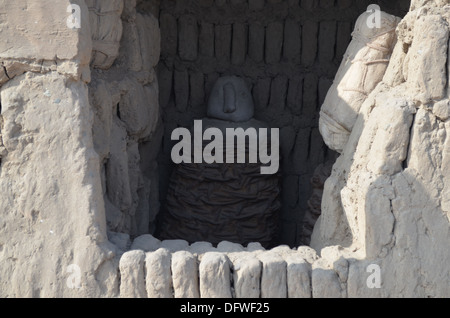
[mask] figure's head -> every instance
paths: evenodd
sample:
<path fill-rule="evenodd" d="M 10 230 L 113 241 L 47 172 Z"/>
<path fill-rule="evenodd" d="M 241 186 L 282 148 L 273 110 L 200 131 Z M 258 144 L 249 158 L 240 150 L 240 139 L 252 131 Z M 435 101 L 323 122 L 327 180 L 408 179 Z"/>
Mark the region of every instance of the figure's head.
<path fill-rule="evenodd" d="M 242 122 L 250 120 L 254 114 L 254 106 L 252 96 L 244 80 L 241 78 L 234 76 L 226 76 L 218 79 L 211 92 L 208 105 L 207 113 L 208 117 L 234 122 Z"/>

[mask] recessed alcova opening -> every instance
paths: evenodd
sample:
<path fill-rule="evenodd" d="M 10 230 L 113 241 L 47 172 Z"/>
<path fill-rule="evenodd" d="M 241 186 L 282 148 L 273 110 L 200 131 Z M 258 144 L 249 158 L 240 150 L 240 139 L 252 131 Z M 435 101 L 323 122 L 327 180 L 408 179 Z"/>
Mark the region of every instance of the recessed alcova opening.
<path fill-rule="evenodd" d="M 308 245 L 312 230 L 320 211 L 323 184 L 330 173 L 337 154 L 326 147 L 318 130 L 319 110 L 331 85 L 350 41 L 354 24 L 359 15 L 372 3 L 378 4 L 383 11 L 402 17 L 406 14 L 409 8 L 409 1 L 385 1 L 327 0 L 323 1 L 291 0 L 287 1 L 267 0 L 182 0 L 140 0 L 136 8 L 140 14 L 152 14 L 159 22 L 161 34 L 161 52 L 157 72 L 159 92 L 160 121 L 151 141 L 142 141 L 139 145 L 141 171 L 152 183 L 147 192 L 139 194 L 150 198 L 140 209 L 145 214 L 139 226 L 127 230 L 132 237 L 147 233 L 158 237 L 162 233 L 163 219 L 167 209 L 168 188 L 176 166 L 171 157 L 171 151 L 176 142 L 170 138 L 176 128 L 193 126 L 195 120 L 208 119 L 207 108 L 211 91 L 218 79 L 227 76 L 235 76 L 242 79 L 251 95 L 254 105 L 254 119 L 266 123 L 269 128 L 278 128 L 280 140 L 279 195 L 280 207 L 278 213 L 276 239 L 267 245 L 287 244 L 291 246 Z M 240 243 L 238 238 L 229 237 L 229 241 Z"/>

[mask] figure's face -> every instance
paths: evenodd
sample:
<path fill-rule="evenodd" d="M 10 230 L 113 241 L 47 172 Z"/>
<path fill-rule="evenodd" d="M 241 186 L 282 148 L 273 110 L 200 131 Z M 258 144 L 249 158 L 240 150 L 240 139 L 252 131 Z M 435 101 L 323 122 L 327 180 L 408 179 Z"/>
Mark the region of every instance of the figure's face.
<path fill-rule="evenodd" d="M 209 100 L 207 113 L 208 117 L 234 122 L 242 122 L 250 120 L 254 114 L 254 106 L 252 96 L 244 80 L 234 76 L 224 77 L 218 79 L 211 92 Z"/>

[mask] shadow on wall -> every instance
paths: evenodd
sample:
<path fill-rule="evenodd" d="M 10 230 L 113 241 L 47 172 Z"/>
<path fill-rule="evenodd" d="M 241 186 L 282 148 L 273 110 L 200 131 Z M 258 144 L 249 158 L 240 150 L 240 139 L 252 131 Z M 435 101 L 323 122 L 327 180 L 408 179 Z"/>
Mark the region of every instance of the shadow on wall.
<path fill-rule="evenodd" d="M 365 11 L 370 1 L 243 1 L 237 2 L 189 1 L 177 2 L 166 0 L 142 2 L 142 9 L 158 13 L 163 41 L 158 72 L 162 112 L 165 129 L 163 144 L 159 157 L 161 201 L 163 213 L 168 182 L 173 166 L 170 161 L 170 150 L 173 145 L 170 140 L 170 133 L 177 127 L 189 127 L 194 120 L 206 116 L 205 104 L 211 88 L 217 78 L 224 75 L 235 75 L 243 77 L 250 85 L 256 106 L 256 119 L 268 122 L 271 126 L 280 128 L 282 160 L 282 183 L 281 242 L 293 246 L 304 242 L 303 228 L 312 226 L 303 222 L 304 213 L 309 213 L 308 200 L 319 191 L 310 184 L 318 165 L 335 160 L 335 153 L 325 146 L 318 128 L 318 112 L 349 43 L 352 26 L 360 13 Z M 408 11 L 409 1 L 391 2 L 380 2 L 382 9 L 402 15 Z"/>
<path fill-rule="evenodd" d="M 341 58 L 350 39 L 351 25 L 351 14 L 346 14 L 343 22 L 330 15 L 331 10 L 337 8 L 341 14 L 344 10 L 343 5 L 320 7 L 318 1 L 311 7 L 296 1 L 281 1 L 276 4 L 262 3 L 262 7 L 255 7 L 255 1 L 244 1 L 236 8 L 229 3 L 219 7 L 215 4 L 205 8 L 201 1 L 187 1 L 177 4 L 171 1 L 162 1 L 159 13 L 163 41 L 161 59 L 159 66 L 160 94 L 165 130 L 165 137 L 159 158 L 160 168 L 161 195 L 163 206 L 169 177 L 173 168 L 170 159 L 170 150 L 173 145 L 170 140 L 170 133 L 177 127 L 189 127 L 193 121 L 206 115 L 205 101 L 216 78 L 225 75 L 237 75 L 245 79 L 251 88 L 256 108 L 255 118 L 269 123 L 271 127 L 280 127 L 282 164 L 282 185 L 281 242 L 293 245 L 299 244 L 303 215 L 308 208 L 307 203 L 312 191 L 310 181 L 316 166 L 335 156 L 325 146 L 318 130 L 318 108 L 331 84 Z M 320 21 L 319 15 L 326 11 L 330 21 Z M 351 8 L 352 14 L 357 15 L 357 10 Z"/>

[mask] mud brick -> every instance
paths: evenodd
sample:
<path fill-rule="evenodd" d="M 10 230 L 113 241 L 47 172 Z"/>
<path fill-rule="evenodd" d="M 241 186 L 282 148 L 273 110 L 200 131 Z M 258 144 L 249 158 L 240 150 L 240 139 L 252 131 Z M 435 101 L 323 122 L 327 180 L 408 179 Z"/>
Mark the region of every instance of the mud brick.
<path fill-rule="evenodd" d="M 309 162 L 310 164 L 315 163 L 317 163 L 323 161 L 325 157 L 325 145 L 322 137 L 318 128 L 316 127 L 314 128 L 313 128 L 311 132 L 310 145 Z"/>
<path fill-rule="evenodd" d="M 342 59 L 344 55 L 351 40 L 351 29 L 352 27 L 350 22 L 338 22 L 337 26 L 336 43 L 336 47 L 335 58 L 340 62 Z"/>
<path fill-rule="evenodd" d="M 269 101 L 270 95 L 271 82 L 272 82 L 271 78 L 263 78 L 258 80 L 253 89 L 253 93 L 255 105 L 256 110 L 257 109 L 265 109 L 267 106 Z"/>
<path fill-rule="evenodd" d="M 206 104 L 209 97 L 209 95 L 215 83 L 219 77 L 219 74 L 216 72 L 211 72 L 213 73 L 209 73 L 204 76 L 204 84 L 205 100 Z"/>
<path fill-rule="evenodd" d="M 287 90 L 288 84 L 288 80 L 286 76 L 277 76 L 272 82 L 271 89 L 269 107 L 278 109 L 281 111 L 283 111 L 285 107 L 286 103 Z"/>
<path fill-rule="evenodd" d="M 292 111 L 292 113 L 296 115 L 300 115 L 301 113 L 302 106 L 303 102 L 303 78 L 295 78 L 289 80 L 288 92 L 287 97 L 287 104 L 288 108 Z"/>
<path fill-rule="evenodd" d="M 203 73 L 199 72 L 192 72 L 189 79 L 190 85 L 190 102 L 191 106 L 195 108 L 204 104 L 205 97 L 204 88 L 204 77 Z"/>
<path fill-rule="evenodd" d="M 180 18 L 178 22 L 179 36 L 179 55 L 182 60 L 190 61 L 194 61 L 197 59 L 198 51 L 198 30 L 197 21 L 195 17 L 190 15 L 185 15 Z"/>
<path fill-rule="evenodd" d="M 264 0 L 249 0 L 249 8 L 251 11 L 255 11 L 260 10 L 264 8 L 265 2 Z"/>
<path fill-rule="evenodd" d="M 230 61 L 231 46 L 232 30 L 232 25 L 215 25 L 215 55 L 218 61 Z"/>
<path fill-rule="evenodd" d="M 325 99 L 327 93 L 333 82 L 333 80 L 323 77 L 322 76 L 319 80 L 318 87 L 318 95 L 319 99 L 318 101 L 320 106 L 322 105 Z"/>
<path fill-rule="evenodd" d="M 311 66 L 315 61 L 317 53 L 318 37 L 318 23 L 314 21 L 308 20 L 303 24 L 302 31 L 302 64 L 306 66 Z"/>
<path fill-rule="evenodd" d="M 335 0 L 320 0 L 320 7 L 325 9 L 329 9 L 333 7 L 335 3 Z"/>
<path fill-rule="evenodd" d="M 305 75 L 303 86 L 303 100 L 302 115 L 312 119 L 316 113 L 318 107 L 317 103 L 317 99 L 318 79 L 316 74 L 312 73 L 309 73 Z"/>
<path fill-rule="evenodd" d="M 173 72 L 162 63 L 161 62 L 158 66 L 158 72 L 159 94 L 159 99 L 160 105 L 163 109 L 169 102 L 172 91 L 173 77 Z"/>
<path fill-rule="evenodd" d="M 321 63 L 326 62 L 331 62 L 333 59 L 335 54 L 336 32 L 336 21 L 324 21 L 320 23 L 319 32 L 319 52 L 318 56 Z"/>
<path fill-rule="evenodd" d="M 247 26 L 242 23 L 234 23 L 233 26 L 232 50 L 231 55 L 231 60 L 232 64 L 237 65 L 242 65 L 245 61 L 247 49 Z"/>
<path fill-rule="evenodd" d="M 248 49 L 249 57 L 256 62 L 262 62 L 264 58 L 264 47 L 265 33 L 265 29 L 263 25 L 257 22 L 250 24 L 249 29 L 249 51 Z"/>
<path fill-rule="evenodd" d="M 176 55 L 177 49 L 177 22 L 175 18 L 171 15 L 167 13 L 163 13 L 160 17 L 160 25 L 161 39 L 163 39 L 161 42 L 161 53 L 164 55 L 172 56 Z"/>
<path fill-rule="evenodd" d="M 187 70 L 174 70 L 174 84 L 175 102 L 177 110 L 181 112 L 185 112 L 187 110 L 189 94 L 189 75 Z"/>
<path fill-rule="evenodd" d="M 276 63 L 280 61 L 282 52 L 284 31 L 284 26 L 282 22 L 272 22 L 267 26 L 266 33 L 265 45 L 266 63 Z"/>
<path fill-rule="evenodd" d="M 215 2 L 216 6 L 221 7 L 225 6 L 227 1 L 225 0 L 215 0 Z"/>
<path fill-rule="evenodd" d="M 300 62 L 301 56 L 301 28 L 298 22 L 292 19 L 287 19 L 285 22 L 284 33 L 283 56 L 287 61 L 296 63 Z"/>
<path fill-rule="evenodd" d="M 293 151 L 292 153 L 292 157 L 295 158 L 294 162 L 294 169 L 295 173 L 302 174 L 306 173 L 308 170 L 308 164 L 307 166 L 308 161 L 310 142 L 311 128 L 300 128 L 297 133 Z"/>
<path fill-rule="evenodd" d="M 230 2 L 231 6 L 236 7 L 241 7 L 246 4 L 246 0 L 230 0 Z"/>
<path fill-rule="evenodd" d="M 301 0 L 301 7 L 306 10 L 309 11 L 311 11 L 318 7 L 318 0 Z"/>
<path fill-rule="evenodd" d="M 203 22 L 200 24 L 199 45 L 199 51 L 201 55 L 209 57 L 214 57 L 214 25 L 210 23 Z"/>
<path fill-rule="evenodd" d="M 353 5 L 353 0 L 336 0 L 337 4 L 336 2 L 338 8 L 341 9 L 345 9 L 351 7 L 352 3 Z"/>

